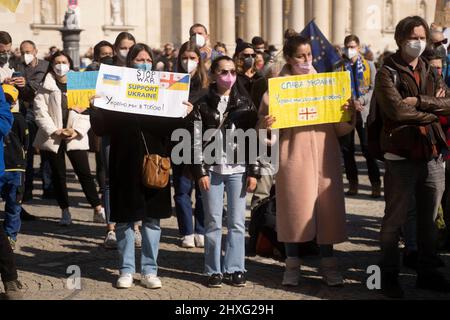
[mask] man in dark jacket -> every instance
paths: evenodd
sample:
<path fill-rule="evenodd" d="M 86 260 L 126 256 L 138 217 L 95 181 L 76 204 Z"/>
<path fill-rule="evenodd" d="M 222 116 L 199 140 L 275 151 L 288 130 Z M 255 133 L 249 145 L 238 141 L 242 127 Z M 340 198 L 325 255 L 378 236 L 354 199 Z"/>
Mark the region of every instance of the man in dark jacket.
<path fill-rule="evenodd" d="M 37 126 L 35 120 L 35 115 L 33 111 L 33 105 L 36 92 L 43 81 L 48 70 L 49 65 L 48 61 L 38 59 L 36 56 L 38 51 L 34 42 L 27 40 L 21 43 L 20 47 L 22 58 L 20 62 L 15 67 L 16 72 L 20 73 L 25 80 L 24 86 L 16 86 L 19 90 L 19 95 L 20 111 L 25 118 L 29 129 L 29 142 L 26 147 L 27 151 L 27 162 L 25 178 L 25 184 L 24 201 L 31 200 L 32 196 L 34 175 L 34 149 L 33 144 L 37 131 Z M 48 197 L 51 192 L 51 174 L 49 166 L 45 164 L 45 159 L 42 159 L 43 177 L 44 198 Z M 23 217 L 27 220 L 33 220 L 33 217 L 23 211 Z"/>
<path fill-rule="evenodd" d="M 405 224 L 410 203 L 415 203 L 417 215 L 417 230 L 419 252 L 417 288 L 450 293 L 450 283 L 436 269 L 436 239 L 437 231 L 435 221 L 444 189 L 444 170 L 442 154 L 447 148 L 445 136 L 439 123 L 438 115 L 450 115 L 450 92 L 446 92 L 443 80 L 439 77 L 435 77 L 435 73 L 427 62 L 420 57 L 424 51 L 430 39 L 430 32 L 427 24 L 421 17 L 407 17 L 399 23 L 394 36 L 400 50 L 387 60 L 377 76 L 375 91 L 376 100 L 380 109 L 383 126 L 380 135 L 380 143 L 386 162 L 385 187 L 386 208 L 381 231 L 381 251 L 382 291 L 384 295 L 393 298 L 402 298 L 404 293 L 398 281 L 399 269 L 399 251 L 398 246 L 399 230 Z M 393 76 L 393 71 L 400 78 L 396 81 Z"/>

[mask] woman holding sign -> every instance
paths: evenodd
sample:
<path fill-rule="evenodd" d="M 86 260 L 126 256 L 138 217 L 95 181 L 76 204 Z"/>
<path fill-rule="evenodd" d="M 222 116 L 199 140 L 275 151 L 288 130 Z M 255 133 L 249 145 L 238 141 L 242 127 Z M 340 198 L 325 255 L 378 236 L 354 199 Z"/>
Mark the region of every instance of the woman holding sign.
<path fill-rule="evenodd" d="M 133 284 L 133 279 L 135 271 L 135 235 L 134 226 L 136 221 L 143 221 L 142 228 L 141 283 L 144 287 L 151 289 L 158 289 L 162 287 L 161 281 L 157 276 L 158 267 L 157 262 L 161 233 L 160 220 L 170 218 L 172 214 L 170 182 L 163 188 L 148 188 L 143 183 L 143 164 L 144 156 L 148 154 L 161 156 L 165 158 L 169 156 L 171 147 L 170 138 L 173 131 L 186 125 L 185 120 L 181 118 L 168 118 L 134 114 L 91 108 L 91 122 L 95 133 L 100 136 L 110 136 L 110 144 L 109 169 L 111 195 L 110 199 L 111 221 L 116 223 L 116 230 L 118 250 L 120 258 L 120 276 L 117 282 L 117 288 L 130 288 Z M 137 44 L 131 48 L 127 58 L 127 67 L 152 72 L 154 59 L 151 49 L 146 44 Z M 191 103 L 185 103 L 188 107 L 188 114 L 192 109 Z"/>
<path fill-rule="evenodd" d="M 42 151 L 50 162 L 52 173 L 52 178 L 58 203 L 62 211 L 61 225 L 67 226 L 72 223 L 69 207 L 69 199 L 66 181 L 65 153 L 68 156 L 88 201 L 94 209 L 94 222 L 105 223 L 105 214 L 99 198 L 94 180 L 90 170 L 88 158 L 89 143 L 87 134 L 90 128 L 89 115 L 84 114 L 82 110 L 69 110 L 67 98 L 67 73 L 74 68 L 71 58 L 65 52 L 57 52 L 50 59 L 50 70 L 47 75 L 35 98 L 34 109 L 36 116 L 36 122 L 38 126 L 38 132 L 33 146 Z"/>
<path fill-rule="evenodd" d="M 355 120 L 353 115 L 352 123 L 326 124 L 286 129 L 282 129 L 280 133 L 280 165 L 276 180 L 277 210 L 277 228 L 278 240 L 285 243 L 287 257 L 283 285 L 292 286 L 298 286 L 300 274 L 299 244 L 316 240 L 320 246 L 322 259 L 320 268 L 324 281 L 330 286 L 339 286 L 343 284 L 343 278 L 338 267 L 338 261 L 333 255 L 333 245 L 346 241 L 346 224 L 344 195 L 341 164 L 341 157 L 338 138 L 354 130 Z M 317 73 L 312 64 L 313 59 L 311 47 L 309 40 L 300 36 L 295 36 L 288 38 L 284 46 L 284 55 L 287 62 L 279 76 L 305 75 Z M 268 114 L 268 93 L 265 94 L 260 110 L 259 128 L 270 129 L 277 120 Z M 349 109 L 348 103 L 344 108 Z"/>
<path fill-rule="evenodd" d="M 243 142 L 222 141 L 229 138 L 229 134 L 237 134 L 242 130 L 254 129 L 257 121 L 257 111 L 246 90 L 240 83 L 236 82 L 237 76 L 235 63 L 230 57 L 222 56 L 213 61 L 211 68 L 213 82 L 209 88 L 209 92 L 195 104 L 195 110 L 190 118 L 191 124 L 191 134 L 195 137 L 194 150 L 195 159 L 192 171 L 201 189 L 205 214 L 205 272 L 208 277 L 207 285 L 212 288 L 221 288 L 223 280 L 236 287 L 242 287 L 246 286 L 245 267 L 245 228 L 246 200 L 247 192 L 255 191 L 259 170 L 259 165 L 249 157 L 250 146 L 248 139 Z M 226 240 L 224 257 L 222 257 L 222 220 L 225 191 L 227 195 L 227 220 L 228 234 Z M 216 131 L 211 138 L 203 145 L 201 137 L 209 131 Z M 218 156 L 221 151 L 222 157 L 218 159 L 210 159 L 207 150 L 211 151 L 212 146 Z"/>
<path fill-rule="evenodd" d="M 186 166 L 182 164 L 178 165 L 173 164 L 173 180 L 175 192 L 174 198 L 175 202 L 175 207 L 178 221 L 179 231 L 182 237 L 181 244 L 183 248 L 204 248 L 204 215 L 201 194 L 198 184 L 193 182 L 190 178 L 184 175 Z M 190 93 L 189 101 L 194 104 L 206 93 L 209 84 L 207 72 L 200 51 L 195 43 L 189 42 L 184 43 L 180 49 L 177 67 L 177 71 L 181 73 L 187 73 L 191 74 Z M 194 188 L 195 190 L 195 210 L 192 209 L 191 195 Z M 193 225 L 193 218 L 195 218 L 195 225 Z"/>

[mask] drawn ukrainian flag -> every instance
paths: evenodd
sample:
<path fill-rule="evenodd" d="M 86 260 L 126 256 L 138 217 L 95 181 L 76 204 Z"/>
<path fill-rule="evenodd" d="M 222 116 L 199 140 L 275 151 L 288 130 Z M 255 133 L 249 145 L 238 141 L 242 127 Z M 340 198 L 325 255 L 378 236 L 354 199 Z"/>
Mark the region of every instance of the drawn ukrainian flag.
<path fill-rule="evenodd" d="M 20 0 L 0 0 L 0 5 L 4 7 L 5 7 L 12 12 L 16 12 L 16 10 L 20 2 Z"/>
<path fill-rule="evenodd" d="M 185 76 L 173 84 L 169 87 L 169 90 L 182 91 L 187 91 L 189 90 L 190 82 L 190 77 L 191 76 L 187 75 Z"/>
<path fill-rule="evenodd" d="M 67 74 L 68 80 L 67 87 L 68 107 L 69 109 L 78 108 L 84 109 L 90 107 L 90 99 L 95 96 L 96 90 L 96 85 L 99 72 L 71 72 Z"/>
<path fill-rule="evenodd" d="M 103 84 L 107 85 L 120 86 L 121 82 L 121 77 L 116 75 L 104 74 L 103 77 Z"/>

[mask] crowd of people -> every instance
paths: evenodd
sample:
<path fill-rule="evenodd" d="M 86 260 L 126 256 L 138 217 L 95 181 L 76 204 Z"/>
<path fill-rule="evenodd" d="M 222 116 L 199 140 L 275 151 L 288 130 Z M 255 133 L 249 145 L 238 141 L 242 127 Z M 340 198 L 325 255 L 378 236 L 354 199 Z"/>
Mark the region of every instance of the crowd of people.
<path fill-rule="evenodd" d="M 81 60 L 82 71 L 96 71 L 103 64 L 142 70 L 185 73 L 191 76 L 189 100 L 185 102 L 186 118 L 165 118 L 113 112 L 91 106 L 87 109 L 69 108 L 67 98 L 67 73 L 75 70 L 70 55 L 53 47 L 44 60 L 38 59 L 36 45 L 28 39 L 20 44 L 20 56 L 12 54 L 12 38 L 6 31 L 0 31 L 0 139 L 0 172 L 0 190 L 5 203 L 5 219 L 0 232 L 0 271 L 8 297 L 20 298 L 20 288 L 13 253 L 22 221 L 36 219 L 22 208 L 22 202 L 33 200 L 34 160 L 37 151 L 40 155 L 43 197 L 56 200 L 61 210 L 60 226 L 67 227 L 72 224 L 65 157 L 69 158 L 93 213 L 93 222 L 105 225 L 105 248 L 119 250 L 119 274 L 116 287 L 122 289 L 131 288 L 136 271 L 135 248 L 141 247 L 141 284 L 148 289 L 162 289 L 162 282 L 158 275 L 158 254 L 162 230 L 159 222 L 172 216 L 172 188 L 180 236 L 180 246 L 184 248 L 204 248 L 205 286 L 219 289 L 224 283 L 239 287 L 246 286 L 246 198 L 253 193 L 252 209 L 270 196 L 274 185 L 277 202 L 276 232 L 285 249 L 285 271 L 279 281 L 285 286 L 298 286 L 301 274 L 300 244 L 316 242 L 321 258 L 319 271 L 326 285 L 333 287 L 345 285 L 344 274 L 333 246 L 347 241 L 345 200 L 342 163 L 349 183 L 348 197 L 359 193 L 358 170 L 355 159 L 355 133 L 359 136 L 362 153 L 366 160 L 373 198 L 382 198 L 381 160 L 385 165 L 384 191 L 386 208 L 380 234 L 381 246 L 382 293 L 389 298 L 401 298 L 405 295 L 399 281 L 400 263 L 399 240 L 404 238 L 403 264 L 417 270 L 417 288 L 450 293 L 450 283 L 439 270 L 445 263 L 439 258 L 436 221 L 441 203 L 445 220 L 450 228 L 450 167 L 448 144 L 450 129 L 450 57 L 442 28 L 433 24 L 431 28 L 421 17 L 407 17 L 398 24 L 395 33 L 398 52 L 384 53 L 376 63 L 371 50 L 365 50 L 357 34 L 343 38 L 344 48 L 337 47 L 343 61 L 335 71 L 348 71 L 351 78 L 352 98 L 342 107 L 351 114 L 350 122 L 293 128 L 279 130 L 278 141 L 272 127 L 278 120 L 269 114 L 268 80 L 272 78 L 316 74 L 311 41 L 293 30 L 286 30 L 284 47 L 280 52 L 257 35 L 250 44 L 238 38 L 234 54 L 222 43 L 210 44 L 207 27 L 197 23 L 190 28 L 190 38 L 178 49 L 171 43 L 164 44 L 162 51 L 141 43 L 129 32 L 120 33 L 113 44 L 104 40 L 95 45 Z M 204 153 L 212 141 L 194 141 L 191 148 L 201 148 L 191 163 L 172 164 L 172 181 L 161 188 L 147 188 L 142 182 L 143 159 L 148 153 L 170 158 L 173 146 L 172 133 L 182 127 L 194 136 L 213 128 L 222 140 L 226 130 L 269 130 L 267 145 L 279 145 L 279 172 L 268 175 L 262 163 L 250 160 L 248 139 L 230 146 L 223 145 L 223 157 L 213 164 L 206 162 Z M 88 158 L 88 151 L 95 152 L 96 178 L 91 174 Z M 243 153 L 244 162 L 230 163 L 235 153 Z M 225 216 L 228 233 L 222 244 L 222 223 Z M 443 249 L 450 250 L 449 231 Z"/>

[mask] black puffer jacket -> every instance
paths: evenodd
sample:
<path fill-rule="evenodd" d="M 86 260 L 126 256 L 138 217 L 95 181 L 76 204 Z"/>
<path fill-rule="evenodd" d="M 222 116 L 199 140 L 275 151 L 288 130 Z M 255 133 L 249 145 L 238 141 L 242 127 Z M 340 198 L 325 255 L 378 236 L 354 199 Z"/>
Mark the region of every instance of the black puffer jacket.
<path fill-rule="evenodd" d="M 210 143 L 203 142 L 199 137 L 203 137 L 206 131 L 218 129 L 221 123 L 220 114 L 218 107 L 220 100 L 215 83 L 211 84 L 207 94 L 198 100 L 194 105 L 194 111 L 188 116 L 189 129 L 194 141 L 192 144 L 193 165 L 191 170 L 196 180 L 209 174 L 209 170 L 212 164 L 206 164 L 203 156 L 203 152 Z M 240 129 L 244 131 L 255 128 L 257 121 L 257 110 L 244 87 L 237 82 L 231 92 L 227 108 L 225 112 L 226 119 L 222 127 L 222 131 L 227 130 L 232 133 Z M 245 143 L 240 143 L 236 140 L 233 145 L 234 159 L 239 159 L 244 151 L 248 177 L 260 177 L 260 167 L 255 159 L 249 159 L 249 139 L 245 139 Z M 201 129 L 195 122 L 202 123 Z M 195 151 L 201 148 L 202 152 Z M 210 140 L 214 141 L 214 137 Z"/>

